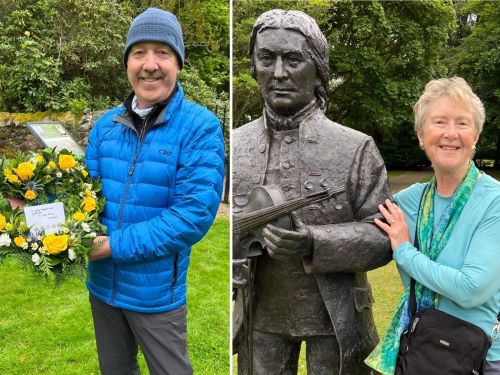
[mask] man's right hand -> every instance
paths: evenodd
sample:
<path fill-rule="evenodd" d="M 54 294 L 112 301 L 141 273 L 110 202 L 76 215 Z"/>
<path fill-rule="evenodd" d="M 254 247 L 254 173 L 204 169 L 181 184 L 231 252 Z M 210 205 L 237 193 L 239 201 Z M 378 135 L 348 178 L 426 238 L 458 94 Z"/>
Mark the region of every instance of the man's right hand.
<path fill-rule="evenodd" d="M 93 241 L 93 245 L 90 251 L 89 260 L 95 261 L 111 257 L 111 250 L 109 242 L 109 236 L 96 236 Z"/>
<path fill-rule="evenodd" d="M 9 203 L 13 211 L 14 210 L 17 208 L 18 208 L 21 210 L 23 210 L 25 206 L 25 201 L 21 199 L 13 198 L 6 198 L 6 199 Z"/>

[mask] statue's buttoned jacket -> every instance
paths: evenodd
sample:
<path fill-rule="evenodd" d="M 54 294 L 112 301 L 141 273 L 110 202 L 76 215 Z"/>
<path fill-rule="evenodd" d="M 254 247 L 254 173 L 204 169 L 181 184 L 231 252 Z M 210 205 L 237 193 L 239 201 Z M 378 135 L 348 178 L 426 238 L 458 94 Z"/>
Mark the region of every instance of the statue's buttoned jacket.
<path fill-rule="evenodd" d="M 379 340 L 372 317 L 373 296 L 366 276 L 366 271 L 379 267 L 389 262 L 392 256 L 388 238 L 373 223 L 373 218 L 378 212 L 377 206 L 390 196 L 384 163 L 371 137 L 328 120 L 319 108 L 300 122 L 298 141 L 300 185 L 301 196 L 333 187 L 343 187 L 347 191 L 336 199 L 303 208 L 300 212 L 301 218 L 309 228 L 314 238 L 312 256 L 303 258 L 303 265 L 306 272 L 314 275 L 322 298 L 328 311 L 340 349 L 342 375 L 356 375 L 369 374 L 370 370 L 362 362 Z M 262 117 L 235 130 L 233 134 L 233 198 L 243 200 L 256 187 L 264 184 L 270 144 L 269 132 Z"/>

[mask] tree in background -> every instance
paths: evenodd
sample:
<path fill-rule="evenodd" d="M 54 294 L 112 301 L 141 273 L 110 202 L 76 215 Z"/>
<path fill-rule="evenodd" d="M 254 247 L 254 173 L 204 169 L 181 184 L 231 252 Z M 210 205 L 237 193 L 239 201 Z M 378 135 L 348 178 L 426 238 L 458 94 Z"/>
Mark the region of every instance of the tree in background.
<path fill-rule="evenodd" d="M 494 168 L 500 168 L 500 49 L 499 45 L 500 37 L 500 8 L 496 2 L 480 1 L 475 0 L 466 2 L 461 1 L 457 7 L 460 21 L 462 20 L 459 30 L 464 29 L 466 30 L 458 35 L 449 61 L 452 72 L 465 78 L 483 102 L 486 110 L 486 121 L 476 157 L 482 159 L 494 160 Z"/>
<path fill-rule="evenodd" d="M 187 63 L 182 73 L 182 79 L 188 97 L 212 109 L 228 101 L 229 47 L 229 3 L 223 0 L 189 1 L 85 0 L 2 0 L 0 6 L 0 111 L 27 112 L 46 110 L 62 111 L 66 110 L 81 111 L 88 106 L 99 109 L 123 100 L 129 90 L 122 59 L 125 38 L 130 23 L 135 16 L 149 6 L 155 6 L 172 11 L 179 19 L 185 35 Z"/>
<path fill-rule="evenodd" d="M 372 136 L 381 144 L 388 145 L 401 139 L 401 134 L 408 135 L 413 133 L 412 108 L 427 82 L 431 79 L 445 74 L 445 67 L 440 61 L 440 51 L 446 44 L 449 32 L 454 26 L 455 19 L 453 9 L 447 1 L 419 1 L 397 2 L 373 1 L 371 2 L 334 2 L 330 11 L 331 17 L 329 21 L 331 28 L 328 37 L 332 49 L 330 65 L 333 79 L 331 83 L 330 102 L 327 113 L 334 120 L 352 127 Z"/>
<path fill-rule="evenodd" d="M 105 99 L 108 92 L 112 92 L 116 95 L 123 94 L 126 84 L 126 76 L 116 73 L 120 66 L 121 45 L 130 20 L 124 11 L 111 2 L 100 0 L 81 1 L 73 0 L 64 1 L 58 0 L 4 0 L 0 15 L 0 109 L 8 111 L 29 112 L 48 109 L 58 111 L 84 106 L 93 99 L 97 101 Z"/>

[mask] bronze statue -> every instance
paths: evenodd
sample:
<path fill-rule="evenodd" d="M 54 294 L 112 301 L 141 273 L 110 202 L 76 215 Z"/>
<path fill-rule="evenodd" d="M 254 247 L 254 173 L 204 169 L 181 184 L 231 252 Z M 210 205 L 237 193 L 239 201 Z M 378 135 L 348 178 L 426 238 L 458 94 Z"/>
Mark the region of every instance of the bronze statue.
<path fill-rule="evenodd" d="M 238 353 L 238 374 L 296 374 L 301 343 L 306 341 L 306 358 L 308 373 L 316 375 L 327 374 L 369 375 L 372 371 L 362 362 L 378 341 L 371 310 L 373 299 L 365 272 L 390 262 L 391 254 L 388 238 L 373 224 L 373 217 L 378 213 L 377 205 L 390 196 L 384 163 L 372 139 L 361 133 L 328 120 L 325 115 L 329 77 L 328 44 L 315 21 L 305 13 L 296 11 L 271 10 L 261 15 L 254 24 L 250 42 L 252 76 L 258 81 L 265 106 L 263 116 L 235 130 L 233 136 L 233 221 L 238 224 L 233 243 L 233 257 L 236 265 L 234 285 L 239 287 L 233 319 L 235 331 L 234 348 Z M 240 226 L 242 209 L 255 194 L 255 188 L 269 195 L 272 202 L 291 201 L 325 190 L 337 191 L 334 198 L 310 203 L 295 211 L 285 224 L 275 218 L 260 231 L 261 241 L 245 242 Z M 260 242 L 263 246 L 255 251 Z"/>

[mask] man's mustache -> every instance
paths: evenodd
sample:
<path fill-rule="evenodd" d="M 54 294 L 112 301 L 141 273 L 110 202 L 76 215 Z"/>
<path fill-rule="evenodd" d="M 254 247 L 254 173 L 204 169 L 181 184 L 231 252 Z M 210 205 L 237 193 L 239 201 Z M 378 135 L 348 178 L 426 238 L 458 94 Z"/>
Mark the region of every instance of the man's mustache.
<path fill-rule="evenodd" d="M 140 77 L 138 78 L 143 79 L 158 79 L 162 78 L 162 75 L 160 74 L 142 74 L 138 76 Z"/>

